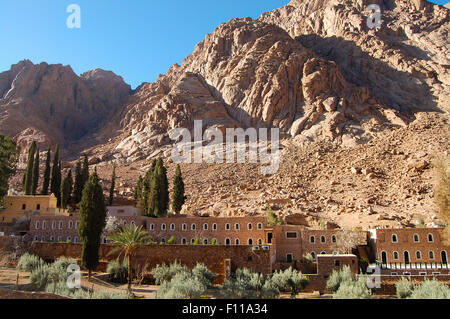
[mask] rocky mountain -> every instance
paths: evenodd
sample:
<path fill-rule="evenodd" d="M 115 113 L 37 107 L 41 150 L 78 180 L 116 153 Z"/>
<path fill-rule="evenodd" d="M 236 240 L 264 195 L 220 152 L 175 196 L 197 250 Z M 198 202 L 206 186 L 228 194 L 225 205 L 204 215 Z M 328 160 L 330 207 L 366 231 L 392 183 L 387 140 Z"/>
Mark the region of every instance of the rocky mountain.
<path fill-rule="evenodd" d="M 58 143 L 65 145 L 65 150 L 82 141 L 83 147 L 89 144 L 88 139 L 106 122 L 110 121 L 110 117 L 117 112 L 130 95 L 132 89 L 121 78 L 110 72 L 97 69 L 77 76 L 69 66 L 41 64 L 35 65 L 30 61 L 26 60 L 12 66 L 10 70 L 0 74 L 0 133 L 15 137 L 22 147 L 26 147 L 30 140 L 37 140 L 42 147 L 53 146 Z"/>
<path fill-rule="evenodd" d="M 282 157 L 278 174 L 262 177 L 257 164 L 195 164 L 182 166 L 187 186 L 188 201 L 184 209 L 186 213 L 221 215 L 255 214 L 269 207 L 285 215 L 304 214 L 313 223 L 323 219 L 342 226 L 363 227 L 410 225 L 422 219 L 427 223 L 436 222 L 432 192 L 433 175 L 429 164 L 437 157 L 449 159 L 450 139 L 449 119 L 450 101 L 449 9 L 420 0 L 292 0 L 288 5 L 264 14 L 256 20 L 249 18 L 234 19 L 219 26 L 200 43 L 181 65 L 175 64 L 154 83 L 144 83 L 132 93 L 118 76 L 98 70 L 77 77 L 68 67 L 42 65 L 36 67 L 24 61 L 0 76 L 0 130 L 13 131 L 19 141 L 31 136 L 37 139 L 81 140 L 77 147 L 85 147 L 107 188 L 112 161 L 120 163 L 117 170 L 119 195 L 130 199 L 136 178 L 148 169 L 151 159 L 163 154 L 169 167 L 169 176 L 175 170 L 169 156 L 173 143 L 169 136 L 176 127 L 192 129 L 194 120 L 203 120 L 204 128 L 255 127 L 278 127 L 282 133 Z M 381 11 L 380 27 L 371 30 L 367 24 L 370 14 L 367 10 L 368 4 L 379 4 Z M 27 120 L 31 107 L 35 107 L 45 123 L 59 106 L 55 127 Z"/>

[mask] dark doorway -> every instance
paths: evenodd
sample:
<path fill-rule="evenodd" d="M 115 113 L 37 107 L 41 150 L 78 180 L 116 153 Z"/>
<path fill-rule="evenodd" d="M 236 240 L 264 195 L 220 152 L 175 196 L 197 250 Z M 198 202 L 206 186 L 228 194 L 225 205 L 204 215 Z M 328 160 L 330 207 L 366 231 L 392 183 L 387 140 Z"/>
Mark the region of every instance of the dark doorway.
<path fill-rule="evenodd" d="M 442 259 L 442 263 L 443 263 L 447 264 L 448 262 L 447 254 L 446 251 L 442 251 L 441 254 Z"/>
<path fill-rule="evenodd" d="M 381 255 L 382 257 L 382 264 L 387 264 L 387 253 L 383 251 Z"/>
<path fill-rule="evenodd" d="M 405 264 L 410 264 L 410 255 L 408 251 L 405 251 L 404 254 L 404 258 Z"/>
<path fill-rule="evenodd" d="M 268 244 L 272 244 L 272 241 L 273 235 L 270 231 L 267 235 L 268 239 Z"/>

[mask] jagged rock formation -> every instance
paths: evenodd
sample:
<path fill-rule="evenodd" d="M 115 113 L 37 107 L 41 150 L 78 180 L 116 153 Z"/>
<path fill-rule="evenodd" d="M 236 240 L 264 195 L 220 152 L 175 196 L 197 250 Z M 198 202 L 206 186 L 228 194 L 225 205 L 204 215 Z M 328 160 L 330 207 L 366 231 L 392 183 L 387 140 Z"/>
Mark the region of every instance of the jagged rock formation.
<path fill-rule="evenodd" d="M 36 140 L 43 146 L 53 146 L 58 143 L 69 147 L 73 143 L 83 139 L 96 131 L 102 123 L 109 120 L 112 114 L 116 113 L 130 95 L 130 86 L 124 83 L 122 79 L 111 72 L 96 70 L 90 71 L 78 77 L 69 66 L 41 64 L 35 65 L 30 61 L 26 60 L 12 66 L 11 70 L 0 74 L 0 133 L 15 137 L 22 146 L 26 146 L 28 140 Z"/>
<path fill-rule="evenodd" d="M 181 127 L 192 129 L 193 120 L 203 120 L 205 127 L 215 126 L 223 129 L 227 127 L 278 127 L 284 133 L 293 137 L 301 134 L 305 142 L 326 138 L 333 139 L 351 134 L 350 140 L 355 137 L 354 131 L 356 126 L 357 139 L 370 138 L 370 131 L 378 129 L 383 124 L 405 125 L 406 121 L 394 110 L 383 104 L 373 96 L 367 88 L 354 85 L 345 80 L 336 63 L 320 58 L 311 50 L 304 47 L 281 28 L 271 24 L 246 18 L 232 20 L 220 26 L 195 48 L 194 52 L 184 60 L 182 66 L 174 65 L 166 75 L 159 77 L 156 83 L 145 84 L 138 89 L 127 109 L 122 121 L 123 133 L 119 138 L 120 142 L 112 152 L 120 155 L 130 162 L 147 157 L 160 147 L 170 143 L 169 134 L 171 130 Z M 350 129 L 349 124 L 355 125 Z"/>
<path fill-rule="evenodd" d="M 449 10 L 441 6 L 422 0 L 320 0 L 315 1 L 301 0 L 292 0 L 288 5 L 263 15 L 259 20 L 275 24 L 283 28 L 294 38 L 305 46 L 312 49 L 321 57 L 336 62 L 347 81 L 369 88 L 370 92 L 390 107 L 400 110 L 403 114 L 423 110 L 450 110 L 450 53 L 449 33 L 450 27 Z M 370 15 L 366 7 L 371 4 L 378 4 L 381 9 L 381 28 L 369 29 L 367 22 Z"/>

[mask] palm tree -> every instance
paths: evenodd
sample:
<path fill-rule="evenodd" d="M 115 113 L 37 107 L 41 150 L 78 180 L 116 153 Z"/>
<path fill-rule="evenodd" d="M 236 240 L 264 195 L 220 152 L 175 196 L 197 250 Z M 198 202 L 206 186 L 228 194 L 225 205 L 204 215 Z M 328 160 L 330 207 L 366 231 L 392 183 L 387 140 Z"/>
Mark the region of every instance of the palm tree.
<path fill-rule="evenodd" d="M 142 230 L 142 226 L 138 227 L 132 223 L 131 225 L 123 226 L 121 230 L 109 236 L 111 244 L 119 246 L 117 249 L 121 250 L 121 254 L 123 252 L 128 261 L 128 289 L 131 293 L 132 269 L 131 258 L 134 252 L 141 246 L 146 245 L 152 243 L 151 238 L 146 231 Z"/>

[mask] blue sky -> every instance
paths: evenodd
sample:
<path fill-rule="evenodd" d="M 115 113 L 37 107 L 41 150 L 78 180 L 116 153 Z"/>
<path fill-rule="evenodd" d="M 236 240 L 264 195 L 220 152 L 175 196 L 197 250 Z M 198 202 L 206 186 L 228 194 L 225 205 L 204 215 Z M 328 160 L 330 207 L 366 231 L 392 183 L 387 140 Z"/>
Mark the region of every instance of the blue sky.
<path fill-rule="evenodd" d="M 24 59 L 29 59 L 34 63 L 44 62 L 71 65 L 77 75 L 93 68 L 110 70 L 121 76 L 134 88 L 144 82 L 154 81 L 159 74 L 165 73 L 172 64 L 179 63 L 192 52 L 196 44 L 204 39 L 205 35 L 212 32 L 219 24 L 235 17 L 249 17 L 256 18 L 261 14 L 287 4 L 290 0 L 229 0 L 225 1 L 205 0 L 182 1 L 178 0 L 165 1 L 145 0 L 16 0 L 2 2 L 0 13 L 0 72 L 8 70 L 12 64 Z M 81 29 L 67 29 L 66 22 L 69 15 L 65 9 L 71 4 L 78 4 L 81 9 Z M 447 0 L 434 2 L 444 4 Z"/>

